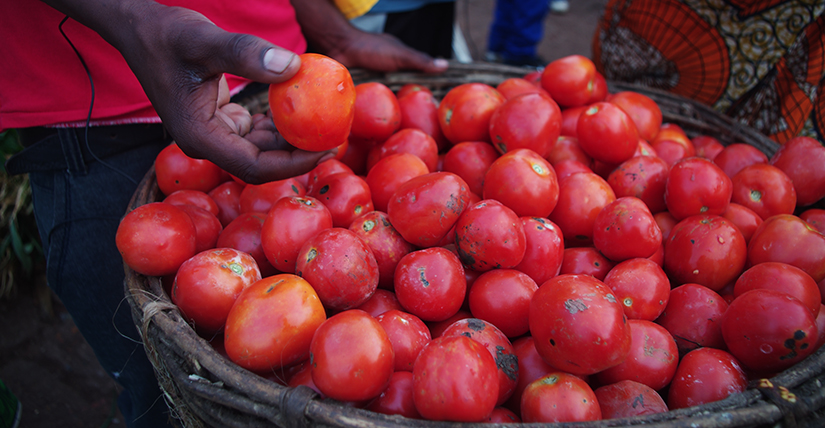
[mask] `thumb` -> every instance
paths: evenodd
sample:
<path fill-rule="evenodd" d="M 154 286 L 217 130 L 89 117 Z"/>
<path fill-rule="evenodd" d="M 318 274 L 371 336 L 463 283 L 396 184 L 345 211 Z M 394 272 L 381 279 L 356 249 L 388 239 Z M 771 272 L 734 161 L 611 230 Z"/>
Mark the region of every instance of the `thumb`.
<path fill-rule="evenodd" d="M 214 72 L 226 72 L 252 80 L 264 83 L 274 83 L 287 80 L 297 73 L 301 65 L 300 57 L 291 51 L 272 44 L 260 38 L 248 34 L 230 33 L 218 29 L 213 41 L 215 46 L 212 66 L 217 68 Z"/>

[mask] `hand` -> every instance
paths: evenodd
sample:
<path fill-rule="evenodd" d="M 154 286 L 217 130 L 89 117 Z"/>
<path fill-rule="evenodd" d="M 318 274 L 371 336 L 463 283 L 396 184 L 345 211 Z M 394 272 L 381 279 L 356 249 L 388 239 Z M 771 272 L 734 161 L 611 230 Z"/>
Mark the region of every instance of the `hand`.
<path fill-rule="evenodd" d="M 425 53 L 412 49 L 390 34 L 376 34 L 359 31 L 344 45 L 340 45 L 330 48 L 327 54 L 349 68 L 365 68 L 377 71 L 388 72 L 402 70 L 418 70 L 428 73 L 442 73 L 448 68 L 448 61 L 444 59 L 434 59 Z"/>

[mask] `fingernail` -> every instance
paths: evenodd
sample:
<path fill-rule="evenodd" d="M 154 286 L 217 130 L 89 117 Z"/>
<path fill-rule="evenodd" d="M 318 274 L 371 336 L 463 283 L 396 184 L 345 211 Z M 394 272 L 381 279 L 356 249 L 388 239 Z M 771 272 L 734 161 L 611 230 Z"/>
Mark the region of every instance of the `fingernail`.
<path fill-rule="evenodd" d="M 328 160 L 335 158 L 336 155 L 337 157 L 338 152 L 338 148 L 334 148 L 328 152 L 323 156 L 316 162 L 316 165 L 320 164 Z"/>
<path fill-rule="evenodd" d="M 265 68 L 270 71 L 279 74 L 283 73 L 288 67 L 295 57 L 294 53 L 284 50 L 271 48 L 266 51 L 263 59 Z"/>
<path fill-rule="evenodd" d="M 432 64 L 436 67 L 441 68 L 447 68 L 449 65 L 449 61 L 445 59 L 434 59 Z"/>

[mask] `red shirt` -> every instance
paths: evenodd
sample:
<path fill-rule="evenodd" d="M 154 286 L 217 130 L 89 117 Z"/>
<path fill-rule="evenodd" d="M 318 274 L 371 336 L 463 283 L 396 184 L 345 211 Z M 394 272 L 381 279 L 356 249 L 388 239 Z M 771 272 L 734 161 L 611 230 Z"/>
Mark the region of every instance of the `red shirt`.
<path fill-rule="evenodd" d="M 38 0 L 0 1 L 0 58 L 4 59 L 0 72 L 0 129 L 52 125 L 73 126 L 84 125 L 91 101 L 91 90 L 88 77 L 78 57 L 60 33 L 58 26 L 65 15 Z M 97 125 L 150 122 L 160 122 L 142 88 L 119 52 L 93 31 L 70 18 L 63 26 L 64 31 L 83 57 L 91 72 L 95 93 L 92 121 Z M 288 0 L 161 0 L 165 4 L 180 6 L 199 11 L 218 26 L 230 32 L 240 32 L 256 35 L 284 48 L 300 53 L 306 49 L 306 43 L 295 17 L 295 12 Z M 230 89 L 237 92 L 247 81 L 227 74 Z"/>

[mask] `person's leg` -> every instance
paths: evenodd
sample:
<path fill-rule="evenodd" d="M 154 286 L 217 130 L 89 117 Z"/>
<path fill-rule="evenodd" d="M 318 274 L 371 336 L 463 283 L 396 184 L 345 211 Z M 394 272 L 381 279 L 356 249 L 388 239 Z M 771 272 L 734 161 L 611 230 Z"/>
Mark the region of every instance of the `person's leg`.
<path fill-rule="evenodd" d="M 497 0 L 494 8 L 492 20 L 488 37 L 487 49 L 488 53 L 487 58 L 488 61 L 500 61 L 502 56 L 507 46 L 507 41 L 512 35 L 515 17 L 514 14 L 516 8 L 515 4 L 519 1 L 507 0 Z"/>
<path fill-rule="evenodd" d="M 388 13 L 384 27 L 384 32 L 395 36 L 408 46 L 428 54 L 435 58 L 452 58 L 453 54 L 452 46 L 453 34 L 453 27 L 455 20 L 455 5 L 453 1 L 446 2 L 432 3 L 418 9 L 406 12 Z"/>
<path fill-rule="evenodd" d="M 500 53 L 504 62 L 513 65 L 543 66 L 536 53 L 537 47 L 543 36 L 543 28 L 548 9 L 546 0 L 523 0 L 519 1 L 508 2 L 509 14 L 508 32 Z"/>
<path fill-rule="evenodd" d="M 67 138 L 71 133 L 61 132 L 61 145 L 68 160 L 68 169 L 34 172 L 30 173 L 35 215 L 46 255 L 48 283 L 71 315 L 80 332 L 91 346 L 102 366 L 124 389 L 119 399 L 119 405 L 129 427 L 170 427 L 169 411 L 158 386 L 153 367 L 147 357 L 131 316 L 130 308 L 124 297 L 124 273 L 122 260 L 115 244 L 116 231 L 130 199 L 140 181 L 165 143 L 160 141 L 105 158 L 107 166 L 97 162 L 84 162 L 79 155 L 77 138 Z"/>

